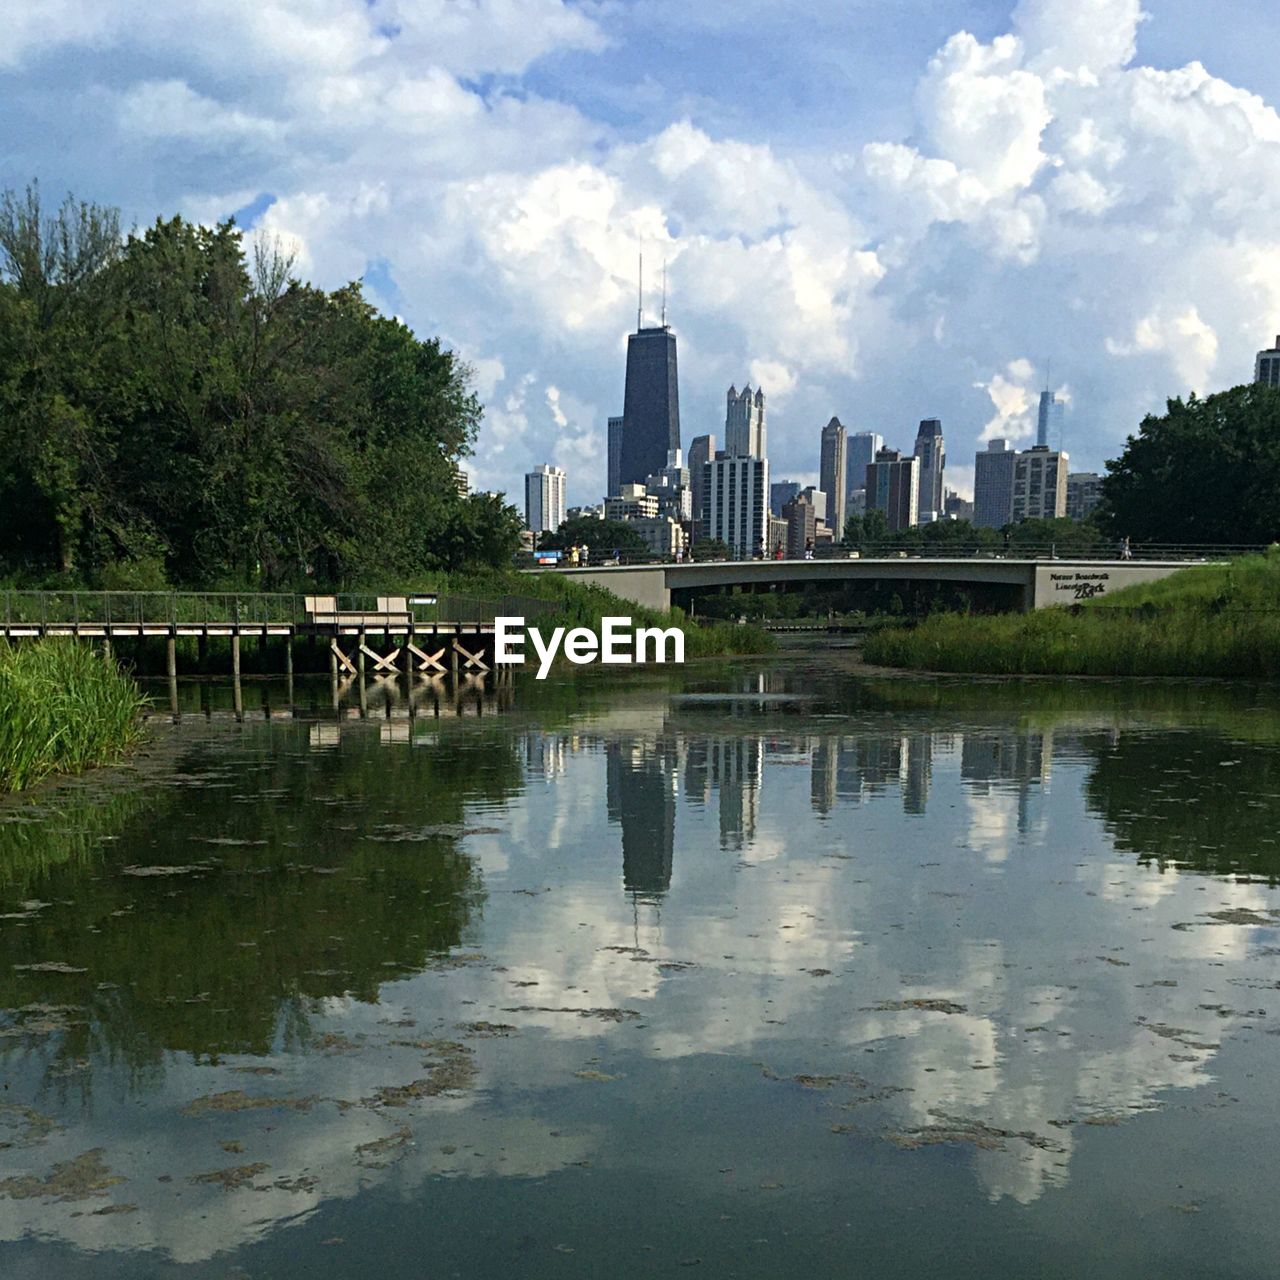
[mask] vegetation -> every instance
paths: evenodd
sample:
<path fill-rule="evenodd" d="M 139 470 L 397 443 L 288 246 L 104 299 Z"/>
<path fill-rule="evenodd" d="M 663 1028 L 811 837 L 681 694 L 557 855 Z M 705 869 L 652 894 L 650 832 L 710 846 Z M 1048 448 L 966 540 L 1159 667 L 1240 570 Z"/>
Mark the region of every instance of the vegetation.
<path fill-rule="evenodd" d="M 846 522 L 840 545 L 844 548 L 872 556 L 898 550 L 964 554 L 1005 551 L 1014 552 L 1055 546 L 1061 554 L 1092 552 L 1114 547 L 1114 541 L 1097 520 L 1047 519 L 1025 519 L 996 530 L 977 526 L 963 520 L 941 520 L 891 534 L 884 511 L 874 510 L 863 515 L 850 515 Z"/>
<path fill-rule="evenodd" d="M 133 681 L 83 645 L 70 641 L 43 640 L 14 647 L 0 645 L 0 792 L 25 789 L 53 772 L 74 772 L 115 759 L 138 740 L 141 733 L 140 718 L 145 702 Z"/>
<path fill-rule="evenodd" d="M 559 573 L 521 574 L 509 570 L 433 576 L 429 588 L 438 592 L 476 595 L 493 600 L 508 594 L 542 602 L 544 610 L 528 620 L 545 631 L 549 626 L 586 627 L 598 632 L 604 616 L 624 616 L 643 626 L 681 627 L 686 637 L 686 657 L 764 653 L 776 647 L 771 637 L 758 626 L 717 621 L 709 624 L 691 622 L 679 608 L 664 612 L 634 604 L 597 585 L 587 585 Z"/>
<path fill-rule="evenodd" d="M 564 521 L 556 531 L 543 534 L 539 541 L 539 548 L 565 548 L 586 545 L 596 561 L 610 557 L 615 550 L 624 553 L 648 551 L 648 544 L 633 526 L 624 521 L 599 519 L 587 516 Z"/>
<path fill-rule="evenodd" d="M 1280 554 L 1242 558 L 1228 566 L 1189 567 L 1163 581 L 1127 588 L 1106 599 L 1070 609 L 1056 607 L 1027 614 L 977 618 L 960 615 L 933 615 L 912 630 L 893 629 L 869 637 L 863 652 L 868 661 L 884 665 L 953 672 L 1015 674 L 1273 677 L 1280 674 Z"/>
<path fill-rule="evenodd" d="M 470 451 L 481 415 L 465 366 L 435 339 L 423 340 L 364 301 L 358 281 L 328 294 L 292 277 L 292 259 L 259 243 L 249 254 L 233 221 L 209 229 L 175 218 L 123 238 L 116 211 L 69 200 L 50 216 L 34 188 L 0 197 L 0 571 L 32 584 L 159 588 L 172 584 L 208 588 L 341 587 L 369 577 L 508 562 L 518 544 L 520 517 L 498 498 L 458 496 L 454 478 L 458 459 Z"/>
<path fill-rule="evenodd" d="M 1107 463 L 1108 474 L 1103 485 L 1104 517 L 1115 536 L 1128 536 L 1135 542 L 1265 545 L 1280 537 L 1280 391 L 1248 383 L 1203 399 L 1169 400 L 1165 416 L 1148 415 L 1117 459 Z"/>

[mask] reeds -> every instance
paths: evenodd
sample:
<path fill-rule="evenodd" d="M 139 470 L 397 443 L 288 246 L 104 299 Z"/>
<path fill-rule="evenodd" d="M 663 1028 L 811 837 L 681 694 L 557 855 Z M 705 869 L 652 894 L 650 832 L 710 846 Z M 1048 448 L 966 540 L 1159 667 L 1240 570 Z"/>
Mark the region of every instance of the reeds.
<path fill-rule="evenodd" d="M 70 640 L 39 640 L 12 646 L 0 643 L 0 791 L 22 791 L 54 772 L 73 773 L 114 759 L 139 740 L 145 700 L 134 681 L 82 643 Z"/>
<path fill-rule="evenodd" d="M 868 636 L 863 653 L 869 663 L 925 670 L 972 673 L 1119 676 L 1191 676 L 1273 678 L 1280 674 L 1280 558 L 1259 555 L 1227 566 L 1194 567 L 1156 583 L 1133 587 L 1075 611 L 1056 607 L 1024 615 L 981 616 L 933 615 L 911 630 L 895 629 Z"/>

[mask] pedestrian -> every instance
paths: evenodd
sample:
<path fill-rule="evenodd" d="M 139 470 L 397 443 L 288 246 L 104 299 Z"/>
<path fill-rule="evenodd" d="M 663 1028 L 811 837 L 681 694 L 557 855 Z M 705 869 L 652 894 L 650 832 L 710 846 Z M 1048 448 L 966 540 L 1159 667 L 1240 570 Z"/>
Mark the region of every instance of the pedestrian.
<path fill-rule="evenodd" d="M 582 567 L 589 567 L 589 546 L 584 543 L 580 549 L 580 563 Z"/>
<path fill-rule="evenodd" d="M 782 543 L 775 544 L 774 557 L 775 561 L 781 561 L 784 557 L 784 553 Z"/>
<path fill-rule="evenodd" d="M 577 567 L 579 563 L 579 547 L 575 544 L 570 548 L 570 563 L 571 567 Z"/>
<path fill-rule="evenodd" d="M 1121 559 L 1126 560 L 1131 559 L 1131 550 L 1129 537 L 1127 535 L 1123 537 L 1121 544 Z"/>
<path fill-rule="evenodd" d="M 814 557 L 814 540 L 810 538 L 806 540 L 804 558 L 811 561 Z"/>

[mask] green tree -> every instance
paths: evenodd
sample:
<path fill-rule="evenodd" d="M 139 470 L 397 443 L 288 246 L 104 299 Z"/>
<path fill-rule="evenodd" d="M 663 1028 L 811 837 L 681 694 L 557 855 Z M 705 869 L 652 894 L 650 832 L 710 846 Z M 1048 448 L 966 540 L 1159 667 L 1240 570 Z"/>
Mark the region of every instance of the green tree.
<path fill-rule="evenodd" d="M 1103 487 L 1103 519 L 1113 538 L 1126 537 L 1141 543 L 1270 543 L 1280 536 L 1280 391 L 1248 383 L 1201 399 L 1196 396 L 1168 401 L 1165 415 L 1147 415 L 1135 436 L 1130 436 L 1119 458 L 1108 462 Z"/>
<path fill-rule="evenodd" d="M 563 521 L 557 530 L 543 534 L 538 545 L 545 548 L 560 549 L 586 545 L 598 559 L 615 550 L 623 553 L 648 551 L 648 544 L 640 534 L 625 521 L 603 520 L 588 516 Z"/>

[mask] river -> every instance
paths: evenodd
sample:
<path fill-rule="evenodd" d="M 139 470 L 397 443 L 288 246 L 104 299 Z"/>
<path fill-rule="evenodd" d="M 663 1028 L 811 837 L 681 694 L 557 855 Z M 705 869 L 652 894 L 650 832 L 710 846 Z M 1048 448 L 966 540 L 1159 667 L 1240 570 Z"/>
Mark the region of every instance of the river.
<path fill-rule="evenodd" d="M 1274 1210 L 1280 995 L 1280 694 L 1262 685 L 870 678 L 833 654 L 606 676 L 600 672 L 420 698 L 411 719 L 394 684 L 375 684 L 360 715 L 349 689 L 335 714 L 327 683 L 299 684 L 291 712 L 278 685 L 247 685 L 243 723 L 222 689 L 184 685 L 179 723 L 158 717 L 150 746 L 129 764 L 0 807 L 0 1273 L 7 1277 L 466 1277 L 831 1276 L 1250 1277 L 1274 1274 L 1280 1231 Z"/>

